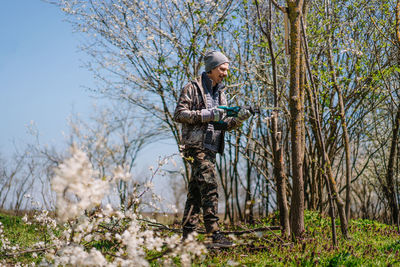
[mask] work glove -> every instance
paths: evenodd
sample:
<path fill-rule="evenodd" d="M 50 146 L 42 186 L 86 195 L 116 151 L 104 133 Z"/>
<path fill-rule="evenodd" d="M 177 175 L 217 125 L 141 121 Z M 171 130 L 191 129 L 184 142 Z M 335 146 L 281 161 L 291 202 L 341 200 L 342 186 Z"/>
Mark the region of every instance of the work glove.
<path fill-rule="evenodd" d="M 246 120 L 252 115 L 250 111 L 249 110 L 245 108 L 241 108 L 239 112 L 238 111 L 237 119 L 242 122 Z"/>
<path fill-rule="evenodd" d="M 225 110 L 214 107 L 215 108 L 209 109 L 202 109 L 201 112 L 201 121 L 204 122 L 209 122 L 213 121 L 216 122 L 222 120 L 225 115 Z"/>

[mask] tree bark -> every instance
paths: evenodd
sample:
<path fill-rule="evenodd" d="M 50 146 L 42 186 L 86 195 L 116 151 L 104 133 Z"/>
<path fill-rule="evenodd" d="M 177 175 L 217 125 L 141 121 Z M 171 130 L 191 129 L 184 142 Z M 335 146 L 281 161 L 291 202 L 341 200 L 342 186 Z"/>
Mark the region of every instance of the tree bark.
<path fill-rule="evenodd" d="M 271 119 L 272 141 L 274 161 L 274 175 L 276 183 L 277 191 L 277 198 L 278 206 L 280 214 L 280 223 L 282 230 L 282 236 L 290 236 L 290 229 L 289 212 L 287 200 L 287 191 L 286 184 L 287 178 L 284 169 L 283 151 L 281 145 L 281 134 L 278 130 L 278 112 L 274 111 L 272 115 Z"/>
<path fill-rule="evenodd" d="M 392 223 L 396 225 L 400 232 L 399 219 L 399 207 L 396 194 L 394 176 L 394 164 L 397 157 L 398 152 L 397 151 L 399 130 L 400 124 L 400 105 L 397 103 L 397 110 L 395 118 L 393 125 L 391 145 L 386 177 L 386 184 L 383 186 L 384 192 L 389 203 L 391 211 Z M 397 0 L 396 11 L 396 23 L 395 27 L 397 43 L 400 48 L 400 0 Z"/>
<path fill-rule="evenodd" d="M 289 102 L 290 116 L 291 138 L 292 179 L 292 194 L 290 216 L 291 229 L 294 238 L 299 238 L 303 236 L 305 230 L 304 221 L 304 192 L 303 169 L 304 151 L 303 132 L 304 128 L 303 109 L 303 104 L 302 91 L 305 89 L 300 87 L 301 67 L 301 31 L 300 20 L 304 2 L 302 0 L 298 1 L 293 1 L 287 0 L 288 7 L 287 9 L 290 25 L 290 85 Z"/>
<path fill-rule="evenodd" d="M 271 118 L 271 137 L 273 160 L 274 164 L 273 169 L 274 176 L 277 189 L 277 201 L 280 219 L 280 224 L 283 236 L 290 236 L 291 232 L 290 227 L 289 212 L 287 198 L 287 178 L 285 172 L 285 166 L 283 156 L 283 150 L 281 144 L 281 133 L 279 129 L 279 112 L 273 111 Z M 278 108 L 279 104 L 277 73 L 277 66 L 275 53 L 273 48 L 272 39 L 272 1 L 269 2 L 269 17 L 266 19 L 267 25 L 264 29 L 261 22 L 261 18 L 258 1 L 255 1 L 258 17 L 260 24 L 260 28 L 267 40 L 269 53 L 270 53 L 274 95 L 274 106 Z"/>
<path fill-rule="evenodd" d="M 400 123 L 400 106 L 398 105 L 395 119 L 393 124 L 392 137 L 389 157 L 386 178 L 386 184 L 382 187 L 384 188 L 384 192 L 389 203 L 392 219 L 392 223 L 399 228 L 399 208 L 397 199 L 396 194 L 394 176 L 394 165 L 397 158 L 397 153 L 398 139 Z"/>

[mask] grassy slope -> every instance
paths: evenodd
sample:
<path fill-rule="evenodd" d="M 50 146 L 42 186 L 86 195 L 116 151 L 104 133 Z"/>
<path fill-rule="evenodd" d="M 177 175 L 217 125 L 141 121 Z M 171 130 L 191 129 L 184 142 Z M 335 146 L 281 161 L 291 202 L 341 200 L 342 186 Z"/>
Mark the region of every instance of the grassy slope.
<path fill-rule="evenodd" d="M 275 234 L 271 233 L 264 233 L 260 236 L 247 236 L 245 244 L 241 245 L 234 249 L 223 251 L 213 251 L 204 264 L 213 265 L 219 265 L 239 263 L 239 265 L 256 266 L 370 266 L 400 266 L 400 257 L 399 253 L 400 247 L 399 235 L 394 227 L 368 220 L 352 220 L 349 225 L 350 240 L 345 240 L 341 238 L 339 221 L 336 226 L 338 237 L 338 244 L 336 248 L 332 247 L 330 222 L 329 218 L 321 217 L 318 213 L 312 212 L 306 212 L 305 220 L 306 228 L 306 237 L 296 244 L 286 241 L 282 242 Z"/>
<path fill-rule="evenodd" d="M 354 220 L 350 222 L 349 231 L 351 237 L 348 241 L 341 238 L 339 225 L 337 225 L 338 237 L 338 248 L 333 248 L 330 236 L 330 227 L 329 218 L 323 217 L 315 212 L 306 212 L 305 224 L 306 228 L 306 238 L 295 244 L 280 239 L 279 231 L 254 234 L 239 237 L 236 242 L 240 244 L 233 249 L 221 250 L 210 250 L 206 258 L 196 263 L 196 265 L 211 266 L 223 266 L 236 264 L 250 266 L 313 266 L 317 265 L 326 266 L 400 266 L 400 243 L 399 235 L 394 227 L 367 220 Z M 0 214 L 0 221 L 4 226 L 6 237 L 14 244 L 18 244 L 22 247 L 26 248 L 38 241 L 43 240 L 43 232 L 35 226 L 24 224 L 19 217 Z M 39 258 L 32 258 L 29 253 L 19 257 L 8 257 L 0 256 L 0 260 L 6 259 L 8 263 L 22 262 L 26 263 L 34 261 L 38 263 L 41 257 L 39 252 Z M 258 227 L 267 225 L 271 223 L 271 219 L 265 219 Z"/>

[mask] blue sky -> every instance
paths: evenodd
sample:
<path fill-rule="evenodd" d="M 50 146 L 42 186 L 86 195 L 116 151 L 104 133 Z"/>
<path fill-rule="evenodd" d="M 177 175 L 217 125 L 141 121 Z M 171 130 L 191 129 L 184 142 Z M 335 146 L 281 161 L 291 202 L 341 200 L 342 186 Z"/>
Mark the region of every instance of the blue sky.
<path fill-rule="evenodd" d="M 92 112 L 93 106 L 97 102 L 84 87 L 93 87 L 95 83 L 92 73 L 82 67 L 89 58 L 83 53 L 79 51 L 79 41 L 82 36 L 73 32 L 72 26 L 66 21 L 63 13 L 55 6 L 40 0 L 7 0 L 2 2 L 0 13 L 0 121 L 1 128 L 0 135 L 0 158 L 8 159 L 14 154 L 15 148 L 23 149 L 27 143 L 32 143 L 33 139 L 28 133 L 27 126 L 33 121 L 40 134 L 39 138 L 42 145 L 46 144 L 53 145 L 60 149 L 65 149 L 63 132 L 68 133 L 67 118 L 72 113 L 79 113 L 80 117 L 84 119 L 89 117 Z M 138 156 L 136 172 L 140 174 L 148 169 L 149 165 L 156 165 L 158 158 L 178 152 L 173 140 L 165 140 L 150 145 Z M 169 181 L 162 177 L 156 177 L 156 190 L 166 197 L 165 185 Z"/>
<path fill-rule="evenodd" d="M 90 73 L 82 66 L 86 56 L 78 50 L 79 34 L 74 34 L 70 24 L 64 21 L 65 17 L 57 7 L 39 0 L 2 1 L 0 15 L 0 85 L 0 123 L 2 127 L 0 134 L 0 154 L 9 155 L 13 150 L 13 143 L 20 144 L 26 142 L 29 137 L 26 126 L 32 121 L 34 121 L 41 135 L 41 140 L 47 143 L 56 143 L 63 140 L 62 131 L 67 132 L 66 119 L 71 112 L 81 113 L 83 117 L 88 114 L 94 101 L 83 87 L 95 84 Z"/>
<path fill-rule="evenodd" d="M 7 158 L 11 156 L 15 150 L 14 143 L 18 148 L 22 149 L 26 143 L 32 142 L 32 138 L 28 133 L 27 126 L 33 121 L 40 134 L 40 143 L 59 146 L 65 141 L 63 133 L 68 133 L 67 118 L 72 113 L 78 113 L 84 119 L 89 117 L 92 111 L 93 104 L 97 102 L 85 88 L 94 86 L 95 82 L 92 73 L 83 67 L 84 63 L 89 60 L 88 56 L 79 50 L 79 40 L 83 37 L 73 31 L 72 26 L 67 22 L 63 13 L 55 6 L 40 0 L 3 0 L 0 12 L 0 63 L 0 125 L 2 125 L 0 133 L 0 155 Z M 141 154 L 138 164 L 148 163 L 153 164 L 161 156 L 178 152 L 173 140 L 165 140 L 151 145 Z"/>
<path fill-rule="evenodd" d="M 0 12 L 0 63 L 0 123 L 2 127 L 0 133 L 0 155 L 7 157 L 11 156 L 15 150 L 14 144 L 23 149 L 24 144 L 32 141 L 26 127 L 33 121 L 40 134 L 40 140 L 42 144 L 56 145 L 57 147 L 64 142 L 63 132 L 68 133 L 67 118 L 72 113 L 78 113 L 84 119 L 89 117 L 92 111 L 93 104 L 97 102 L 85 88 L 95 86 L 95 81 L 92 74 L 82 66 L 89 60 L 88 56 L 79 50 L 79 41 L 82 36 L 73 32 L 72 26 L 67 22 L 63 13 L 55 6 L 40 0 L 12 0 L 4 1 Z M 159 156 L 169 155 L 177 151 L 173 140 L 165 140 L 151 145 L 142 153 L 140 158 L 141 162 L 151 163 L 158 160 Z"/>

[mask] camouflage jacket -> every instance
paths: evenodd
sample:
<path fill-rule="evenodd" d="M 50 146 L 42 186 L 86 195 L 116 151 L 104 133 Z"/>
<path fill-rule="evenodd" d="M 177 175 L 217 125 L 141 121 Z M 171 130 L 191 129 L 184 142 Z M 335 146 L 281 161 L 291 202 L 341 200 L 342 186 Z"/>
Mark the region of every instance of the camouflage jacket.
<path fill-rule="evenodd" d="M 198 147 L 203 148 L 204 139 L 208 124 L 201 121 L 201 110 L 209 108 L 206 95 L 201 81 L 201 76 L 195 80 L 190 82 L 183 87 L 174 114 L 174 120 L 177 122 L 182 123 L 182 129 L 181 127 L 182 135 L 181 145 L 183 149 L 191 147 Z M 226 124 L 225 130 L 231 130 L 240 126 L 241 122 L 235 118 L 225 118 L 224 121 Z M 226 97 L 223 88 L 219 92 L 219 104 L 225 106 L 227 105 Z M 220 146 L 218 152 L 222 154 L 224 150 L 224 142 L 222 141 Z M 224 131 L 222 131 L 222 140 L 224 140 Z"/>

